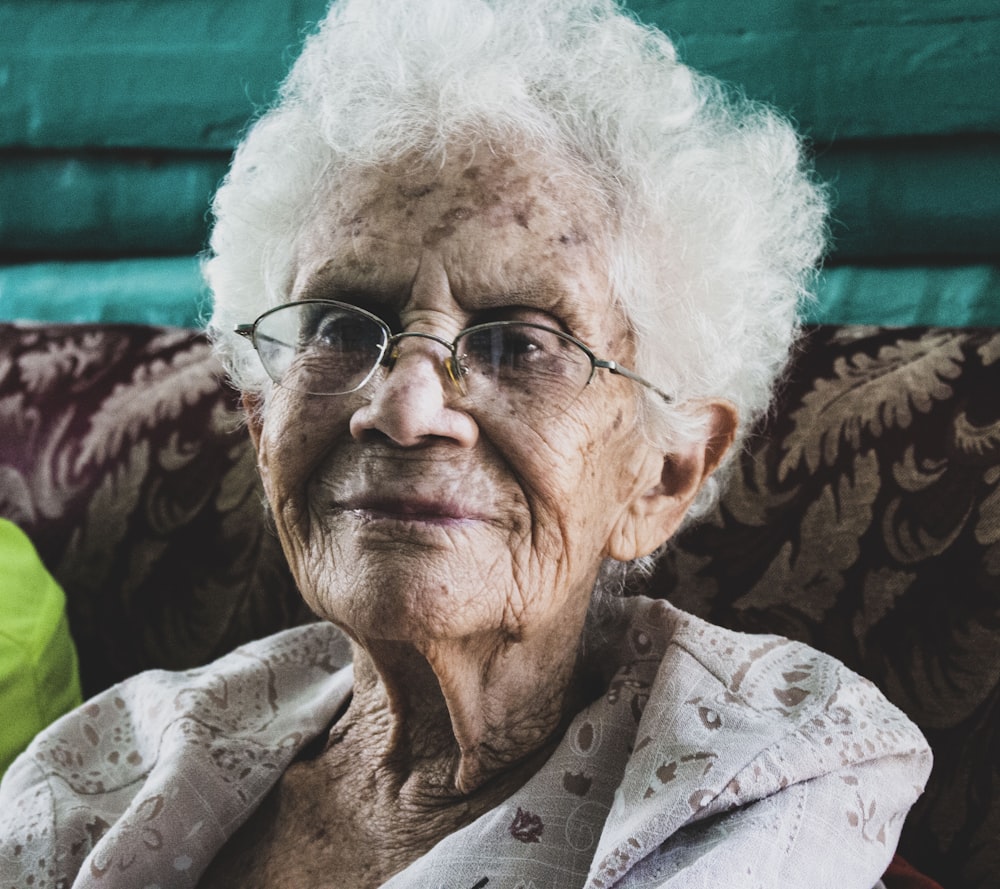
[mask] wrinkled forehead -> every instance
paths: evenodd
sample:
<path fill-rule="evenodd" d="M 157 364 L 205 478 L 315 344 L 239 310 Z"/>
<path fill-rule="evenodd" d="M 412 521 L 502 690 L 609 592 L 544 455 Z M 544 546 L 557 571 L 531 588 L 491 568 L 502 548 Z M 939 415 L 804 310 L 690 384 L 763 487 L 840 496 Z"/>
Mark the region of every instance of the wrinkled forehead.
<path fill-rule="evenodd" d="M 562 219 L 568 236 L 584 237 L 593 234 L 586 230 L 605 226 L 608 213 L 600 204 L 598 189 L 562 160 L 536 151 L 498 154 L 492 149 L 481 148 L 462 152 L 453 152 L 441 158 L 404 160 L 385 167 L 345 173 L 341 179 L 341 193 L 349 202 L 382 207 L 390 206 L 403 207 L 408 201 L 418 200 L 443 211 L 457 211 L 498 225 L 511 218 L 523 227 L 529 227 L 537 214 L 549 214 L 553 220 Z"/>
<path fill-rule="evenodd" d="M 595 273 L 607 260 L 612 216 L 597 186 L 563 160 L 537 151 L 500 152 L 493 148 L 453 150 L 437 158 L 406 158 L 386 165 L 343 171 L 332 177 L 316 196 L 312 222 L 304 228 L 298 244 L 298 258 L 302 264 L 349 239 L 353 247 L 362 239 L 405 242 L 412 247 L 458 251 L 488 244 L 491 253 L 513 262 L 520 251 L 528 251 L 524 261 L 536 264 L 541 260 L 585 259 Z"/>

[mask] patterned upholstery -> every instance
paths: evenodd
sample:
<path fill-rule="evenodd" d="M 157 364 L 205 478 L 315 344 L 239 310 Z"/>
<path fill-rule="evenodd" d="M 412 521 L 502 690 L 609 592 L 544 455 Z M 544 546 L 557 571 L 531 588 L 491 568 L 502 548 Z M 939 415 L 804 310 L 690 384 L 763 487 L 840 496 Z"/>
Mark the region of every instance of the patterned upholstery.
<path fill-rule="evenodd" d="M 829 651 L 874 681 L 925 730 L 937 757 L 931 784 L 903 831 L 902 854 L 948 889 L 988 889 L 1000 871 L 1000 334 L 996 330 L 824 327 L 809 331 L 769 423 L 753 436 L 717 511 L 679 538 L 652 580 L 649 591 L 716 622 L 740 629 L 777 631 Z M 0 514 L 22 525 L 65 590 L 86 693 L 148 666 L 180 667 L 204 663 L 243 641 L 308 618 L 263 514 L 249 441 L 239 419 L 238 396 L 224 385 L 205 340 L 197 333 L 146 326 L 0 326 Z"/>
<path fill-rule="evenodd" d="M 0 326 L 0 514 L 20 525 L 34 542 L 43 561 L 66 591 L 71 626 L 78 648 L 85 696 L 147 667 L 180 668 L 211 660 L 239 643 L 287 625 L 305 614 L 275 538 L 265 527 L 252 450 L 240 420 L 237 394 L 221 383 L 218 366 L 205 339 L 193 331 L 124 325 Z"/>

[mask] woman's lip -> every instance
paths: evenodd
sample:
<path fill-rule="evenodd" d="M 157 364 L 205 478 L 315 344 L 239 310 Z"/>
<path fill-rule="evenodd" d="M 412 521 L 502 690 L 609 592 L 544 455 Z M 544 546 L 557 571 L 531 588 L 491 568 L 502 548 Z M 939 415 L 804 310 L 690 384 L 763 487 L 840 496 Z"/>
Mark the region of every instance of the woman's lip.
<path fill-rule="evenodd" d="M 448 522 L 453 521 L 475 520 L 481 518 L 475 510 L 457 504 L 430 500 L 415 500 L 388 498 L 353 498 L 349 501 L 338 505 L 343 509 L 373 519 L 384 519 L 400 521 Z"/>

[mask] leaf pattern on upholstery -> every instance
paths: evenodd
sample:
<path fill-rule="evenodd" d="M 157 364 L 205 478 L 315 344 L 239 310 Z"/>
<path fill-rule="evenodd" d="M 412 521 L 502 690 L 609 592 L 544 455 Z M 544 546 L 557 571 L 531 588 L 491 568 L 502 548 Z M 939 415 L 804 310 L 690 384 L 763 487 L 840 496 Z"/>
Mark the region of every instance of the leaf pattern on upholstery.
<path fill-rule="evenodd" d="M 901 571 L 891 567 L 880 567 L 865 575 L 862 588 L 862 608 L 855 614 L 852 625 L 856 637 L 859 641 L 861 654 L 866 655 L 866 632 L 868 627 L 876 624 L 889 614 L 916 578 L 912 572 Z"/>
<path fill-rule="evenodd" d="M 20 526 L 35 523 L 37 516 L 32 500 L 32 492 L 30 486 L 21 474 L 10 467 L 0 465 L 0 515 Z"/>
<path fill-rule="evenodd" d="M 987 483 L 994 489 L 980 504 L 978 520 L 976 525 L 975 534 L 977 542 L 984 545 L 992 544 L 1000 542 L 1000 521 L 996 520 L 1000 513 L 1000 488 L 997 484 L 1000 469 L 987 474 Z"/>
<path fill-rule="evenodd" d="M 903 490 L 909 493 L 914 493 L 924 490 L 940 480 L 947 470 L 948 460 L 932 460 L 918 465 L 915 448 L 912 444 L 906 448 L 901 460 L 893 464 L 891 472 L 894 482 Z"/>
<path fill-rule="evenodd" d="M 15 364 L 12 355 L 7 353 L 0 353 L 0 386 L 2 386 L 14 368 Z"/>
<path fill-rule="evenodd" d="M 763 461 L 751 460 L 744 464 L 744 484 L 755 493 L 753 497 L 730 500 L 726 503 L 727 515 L 738 524 L 754 527 L 766 527 L 775 512 L 787 507 L 795 492 L 778 490 L 769 484 L 769 468 Z M 718 520 L 716 516 L 710 515 L 705 517 L 704 521 L 710 522 Z"/>
<path fill-rule="evenodd" d="M 870 465 L 872 457 L 858 455 L 852 476 L 845 475 L 836 480 L 838 488 L 824 487 L 820 494 L 806 509 L 799 527 L 782 546 L 779 555 L 771 561 L 760 580 L 742 597 L 734 601 L 735 608 L 749 602 L 759 609 L 786 604 L 787 590 L 796 589 L 806 592 L 792 606 L 810 622 L 820 622 L 837 601 L 844 586 L 844 572 L 857 561 L 859 550 L 857 542 L 872 522 L 872 504 L 877 488 L 877 474 Z"/>
<path fill-rule="evenodd" d="M 886 428 L 910 426 L 914 412 L 927 413 L 934 402 L 949 399 L 953 389 L 945 382 L 961 374 L 961 340 L 943 333 L 916 342 L 904 341 L 881 348 L 875 358 L 860 351 L 848 357 L 838 357 L 833 366 L 833 379 L 815 379 L 813 390 L 802 398 L 801 405 L 790 416 L 804 434 L 789 436 L 787 453 L 781 465 L 780 478 L 784 477 L 804 460 L 812 472 L 824 464 L 830 466 L 835 463 L 841 442 L 856 449 L 865 429 L 877 436 Z"/>
<path fill-rule="evenodd" d="M 126 536 L 130 516 L 140 504 L 142 481 L 148 465 L 148 442 L 141 442 L 129 452 L 127 461 L 114 466 L 110 472 L 102 477 L 96 488 L 91 493 L 84 508 L 83 521 L 73 530 L 56 573 L 76 572 L 76 577 L 94 589 L 98 589 L 107 582 L 106 570 L 114 558 L 115 551 Z"/>
<path fill-rule="evenodd" d="M 137 367 L 131 380 L 117 385 L 92 416 L 90 430 L 83 438 L 77 463 L 78 470 L 92 461 L 102 463 L 117 456 L 126 443 L 137 440 L 144 430 L 181 416 L 185 408 L 218 391 L 218 380 L 205 372 L 205 364 L 214 367 L 215 361 L 208 343 L 199 343 L 197 347 L 180 353 L 169 361 L 161 360 Z"/>
<path fill-rule="evenodd" d="M 236 394 L 223 383 L 221 370 L 204 335 L 189 330 L 123 325 L 59 325 L 21 326 L 0 324 L 0 365 L 8 369 L 0 379 L 0 512 L 23 526 L 67 594 L 70 623 L 78 648 L 85 691 L 90 693 L 148 667 L 187 667 L 202 664 L 244 642 L 308 618 L 277 543 L 262 521 L 260 486 Z"/>
<path fill-rule="evenodd" d="M 983 344 L 979 347 L 978 352 L 984 366 L 988 366 L 1000 360 L 1000 333 L 996 333 Z"/>
<path fill-rule="evenodd" d="M 51 390 L 54 386 L 68 383 L 71 389 L 76 390 L 86 386 L 93 376 L 106 372 L 109 366 L 113 366 L 116 358 L 114 346 L 111 350 L 105 349 L 106 342 L 97 330 L 85 332 L 78 338 L 46 339 L 42 348 L 24 353 L 17 364 L 22 385 L 29 393 L 40 393 Z M 43 329 L 39 329 L 39 336 L 43 336 Z"/>
<path fill-rule="evenodd" d="M 918 563 L 941 554 L 953 544 L 964 528 L 965 520 L 969 517 L 969 513 L 964 514 L 950 527 L 942 528 L 940 536 L 936 535 L 933 529 L 921 525 L 918 517 L 907 514 L 907 505 L 904 499 L 898 498 L 887 504 L 883 518 L 883 531 L 882 536 L 889 554 L 898 564 L 907 565 Z"/>
<path fill-rule="evenodd" d="M 54 409 L 52 414 L 42 414 L 38 408 L 26 404 L 22 392 L 12 397 L 0 400 L 0 424 L 7 435 L 20 437 L 27 452 L 36 458 L 29 466 L 16 468 L 8 466 L 4 469 L 20 476 L 31 492 L 31 503 L 27 510 L 37 519 L 58 517 L 64 512 L 66 503 L 79 492 L 79 485 L 75 484 L 67 467 L 66 453 L 73 444 L 65 441 L 76 411 L 71 405 L 62 410 Z"/>
<path fill-rule="evenodd" d="M 964 412 L 956 417 L 954 427 L 954 439 L 956 447 L 970 454 L 984 457 L 1000 449 L 1000 422 L 992 423 L 985 426 L 978 426 L 972 423 Z"/>

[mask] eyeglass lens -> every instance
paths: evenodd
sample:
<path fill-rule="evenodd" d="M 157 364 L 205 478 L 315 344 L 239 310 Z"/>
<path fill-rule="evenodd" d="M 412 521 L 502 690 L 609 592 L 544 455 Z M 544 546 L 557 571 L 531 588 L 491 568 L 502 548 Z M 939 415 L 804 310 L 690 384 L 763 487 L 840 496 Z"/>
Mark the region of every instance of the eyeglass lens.
<path fill-rule="evenodd" d="M 563 410 L 585 388 L 593 371 L 590 356 L 580 345 L 560 332 L 533 324 L 501 321 L 470 327 L 455 340 L 454 352 L 464 394 L 454 396 L 472 403 L 480 409 L 529 412 L 537 416 Z M 389 372 L 382 362 L 392 337 L 387 327 L 373 315 L 348 305 L 330 302 L 290 303 L 259 318 L 253 339 L 267 373 L 283 388 L 309 394 L 332 395 L 351 393 Z"/>
<path fill-rule="evenodd" d="M 304 393 L 324 395 L 346 394 L 363 386 L 384 355 L 388 341 L 388 331 L 375 318 L 350 307 L 314 302 L 305 302 L 284 306 L 263 316 L 258 320 L 255 332 L 255 343 L 265 369 L 275 382 L 287 389 Z"/>

